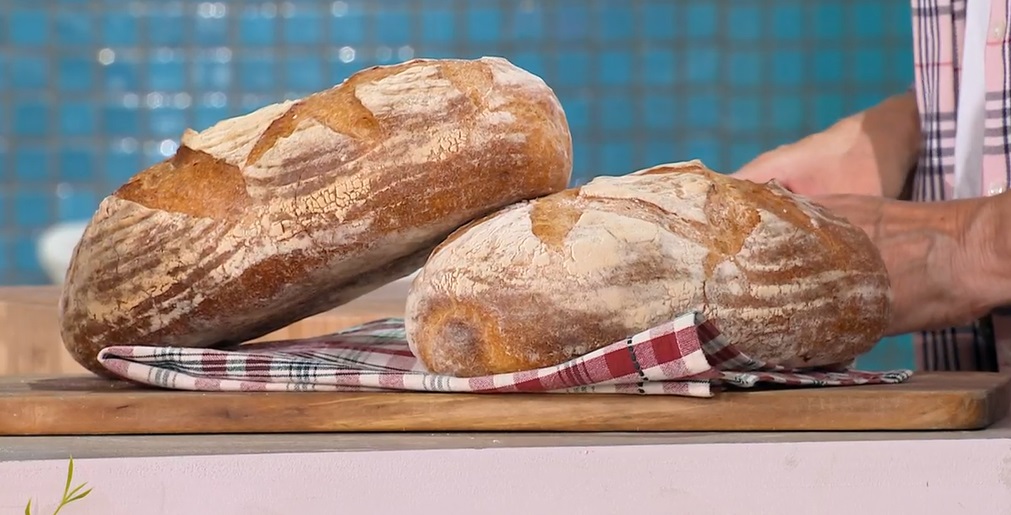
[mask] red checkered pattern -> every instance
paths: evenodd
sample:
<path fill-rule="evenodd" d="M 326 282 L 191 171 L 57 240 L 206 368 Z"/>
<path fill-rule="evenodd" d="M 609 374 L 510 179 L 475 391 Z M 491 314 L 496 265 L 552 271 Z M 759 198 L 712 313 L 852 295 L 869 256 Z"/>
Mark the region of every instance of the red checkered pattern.
<path fill-rule="evenodd" d="M 864 372 L 844 369 L 792 371 L 766 366 L 740 353 L 699 313 L 687 313 L 674 320 L 555 366 L 521 372 L 470 378 L 460 378 L 428 373 L 408 348 L 402 319 L 379 320 L 322 337 L 248 344 L 225 349 L 196 349 L 173 347 L 119 346 L 102 349 L 98 360 L 110 371 L 126 379 L 148 385 L 172 389 L 204 391 L 404 391 L 502 393 L 520 392 L 653 394 L 710 397 L 714 386 L 751 387 L 762 382 L 801 386 L 831 386 L 903 382 L 911 375 L 912 371 Z"/>

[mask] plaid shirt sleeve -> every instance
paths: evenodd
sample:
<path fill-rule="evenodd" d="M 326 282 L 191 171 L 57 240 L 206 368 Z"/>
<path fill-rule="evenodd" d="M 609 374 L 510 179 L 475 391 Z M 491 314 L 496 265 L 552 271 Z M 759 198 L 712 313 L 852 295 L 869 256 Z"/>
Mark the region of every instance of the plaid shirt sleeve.
<path fill-rule="evenodd" d="M 955 141 L 961 61 L 965 38 L 966 0 L 912 0 L 912 8 L 915 90 L 920 117 L 922 136 L 921 151 L 913 179 L 913 199 L 921 202 L 953 199 Z M 985 111 L 981 180 L 983 196 L 1003 192 L 1011 180 L 1011 59 L 1008 28 L 1011 23 L 1007 1 L 989 1 L 990 9 L 984 57 Z M 1011 316 L 999 313 L 974 324 L 914 334 L 917 368 L 928 370 L 1005 370 L 1011 366 Z"/>

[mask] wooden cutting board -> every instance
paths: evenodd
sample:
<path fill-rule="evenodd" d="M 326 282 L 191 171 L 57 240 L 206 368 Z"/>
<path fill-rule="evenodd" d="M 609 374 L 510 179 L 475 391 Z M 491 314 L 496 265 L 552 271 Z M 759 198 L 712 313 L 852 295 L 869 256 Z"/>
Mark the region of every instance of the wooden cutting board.
<path fill-rule="evenodd" d="M 585 394 L 322 393 L 206 393 L 150 389 L 88 376 L 24 378 L 0 378 L 0 435 L 63 435 L 415 431 L 801 431 L 824 430 L 969 430 L 985 428 L 1007 415 L 1009 402 L 1009 375 L 975 372 L 920 373 L 904 384 L 843 387 L 776 389 L 725 392 L 708 399 L 673 397 Z"/>
<path fill-rule="evenodd" d="M 0 377 L 15 375 L 62 375 L 87 373 L 65 352 L 59 332 L 57 307 L 60 290 L 56 286 L 35 287 L 0 287 Z M 297 322 L 263 337 L 258 340 L 300 338 L 319 335 L 380 318 L 403 316 L 409 281 L 395 281 L 338 308 Z"/>

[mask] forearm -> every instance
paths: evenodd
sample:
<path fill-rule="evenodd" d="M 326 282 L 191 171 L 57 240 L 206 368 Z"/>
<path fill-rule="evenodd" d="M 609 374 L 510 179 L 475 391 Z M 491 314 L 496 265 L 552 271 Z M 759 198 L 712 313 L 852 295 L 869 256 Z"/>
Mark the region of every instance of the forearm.
<path fill-rule="evenodd" d="M 885 99 L 877 105 L 838 121 L 824 130 L 763 153 L 734 173 L 736 177 L 762 183 L 774 179 L 789 190 L 807 196 L 831 194 L 857 194 L 896 199 L 902 192 L 919 154 L 921 139 L 917 104 L 913 92 L 908 92 Z"/>
<path fill-rule="evenodd" d="M 988 312 L 996 308 L 1011 305 L 1011 224 L 1011 192 L 996 196 L 966 201 L 972 208 L 968 212 L 962 225 L 962 240 L 960 244 L 964 252 L 963 263 L 967 289 L 973 292 L 972 297 L 981 312 Z"/>
<path fill-rule="evenodd" d="M 839 122 L 843 129 L 854 131 L 859 134 L 852 150 L 862 160 L 872 159 L 875 163 L 880 175 L 882 195 L 887 198 L 897 198 L 903 190 L 909 174 L 915 165 L 918 157 L 921 143 L 921 133 L 918 109 L 914 92 L 909 91 L 888 98 L 876 105 Z"/>

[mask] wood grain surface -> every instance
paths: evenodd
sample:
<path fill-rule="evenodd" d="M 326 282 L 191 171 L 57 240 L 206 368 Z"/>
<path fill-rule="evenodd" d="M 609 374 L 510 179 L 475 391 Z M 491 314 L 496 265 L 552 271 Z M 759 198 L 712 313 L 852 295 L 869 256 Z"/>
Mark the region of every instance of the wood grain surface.
<path fill-rule="evenodd" d="M 0 377 L 18 375 L 52 375 L 85 374 L 85 370 L 73 360 L 64 347 L 59 333 L 57 307 L 60 288 L 53 286 L 35 287 L 0 287 Z M 395 281 L 340 307 L 297 322 L 254 341 L 310 337 L 326 333 L 379 318 L 403 316 L 408 286 L 408 281 Z"/>
<path fill-rule="evenodd" d="M 1009 375 L 981 372 L 919 373 L 905 384 L 815 388 L 776 388 L 724 392 L 707 399 L 675 397 L 581 394 L 324 393 L 293 392 L 287 393 L 212 393 L 159 390 L 87 376 L 70 376 L 0 379 L 0 435 L 63 435 L 450 431 L 692 431 L 969 430 L 985 428 L 1008 414 Z"/>

